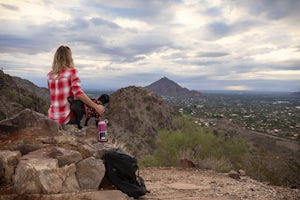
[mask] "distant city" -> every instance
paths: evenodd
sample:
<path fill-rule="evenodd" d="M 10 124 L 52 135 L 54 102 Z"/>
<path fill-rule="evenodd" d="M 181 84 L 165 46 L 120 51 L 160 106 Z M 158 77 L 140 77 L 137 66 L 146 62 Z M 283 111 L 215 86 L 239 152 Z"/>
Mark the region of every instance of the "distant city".
<path fill-rule="evenodd" d="M 231 92 L 212 91 L 204 93 L 205 97 L 200 99 L 193 98 L 185 99 L 164 97 L 165 99 L 178 108 L 180 112 L 193 116 L 196 122 L 204 126 L 214 126 L 214 119 L 225 118 L 249 130 L 294 140 L 300 140 L 300 96 L 294 96 L 288 93 L 281 93 Z"/>
<path fill-rule="evenodd" d="M 240 126 L 252 131 L 254 131 L 270 135 L 300 141 L 300 97 L 291 95 L 290 93 L 280 92 L 254 92 L 248 91 L 244 92 L 238 91 L 204 91 L 203 93 L 205 97 L 201 98 L 187 98 L 163 97 L 163 98 L 178 109 L 182 113 L 191 115 L 200 126 L 214 126 L 214 122 L 216 119 L 225 118 Z M 95 98 L 104 93 L 110 94 L 115 91 L 106 91 L 86 90 L 88 95 Z"/>

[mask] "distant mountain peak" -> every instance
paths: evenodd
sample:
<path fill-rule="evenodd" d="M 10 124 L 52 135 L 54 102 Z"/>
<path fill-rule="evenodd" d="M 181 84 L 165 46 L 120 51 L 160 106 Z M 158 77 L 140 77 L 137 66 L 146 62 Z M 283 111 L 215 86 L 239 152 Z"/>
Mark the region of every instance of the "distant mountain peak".
<path fill-rule="evenodd" d="M 196 98 L 203 97 L 203 95 L 201 92 L 193 90 L 189 90 L 186 88 L 181 87 L 181 86 L 174 81 L 166 77 L 163 77 L 157 81 L 145 87 L 146 88 L 154 92 L 159 95 L 163 96 L 180 97 L 186 97 L 190 98 L 191 97 Z"/>

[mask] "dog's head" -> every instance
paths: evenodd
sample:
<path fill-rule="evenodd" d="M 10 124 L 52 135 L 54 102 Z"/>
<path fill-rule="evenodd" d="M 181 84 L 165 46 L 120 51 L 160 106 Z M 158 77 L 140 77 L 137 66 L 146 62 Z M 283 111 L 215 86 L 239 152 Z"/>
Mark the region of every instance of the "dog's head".
<path fill-rule="evenodd" d="M 102 104 L 103 105 L 104 105 L 110 102 L 110 100 L 109 95 L 105 94 L 103 94 L 98 98 L 98 102 L 99 100 Z"/>

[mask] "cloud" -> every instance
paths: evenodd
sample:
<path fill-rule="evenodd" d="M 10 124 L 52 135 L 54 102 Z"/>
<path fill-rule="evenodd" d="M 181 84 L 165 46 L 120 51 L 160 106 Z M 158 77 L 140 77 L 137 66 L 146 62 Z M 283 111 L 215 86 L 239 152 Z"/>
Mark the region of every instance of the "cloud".
<path fill-rule="evenodd" d="M 158 20 L 167 20 L 172 16 L 172 12 L 170 12 L 170 7 L 177 1 L 147 1 L 131 0 L 124 2 L 125 1 L 112 0 L 108 1 L 104 0 L 97 0 L 93 1 L 85 2 L 84 5 L 91 7 L 98 8 L 104 11 L 108 15 L 113 16 L 117 16 L 122 18 L 135 19 L 140 19 L 147 22 L 155 22 Z"/>
<path fill-rule="evenodd" d="M 67 44 L 72 50 L 75 63 L 85 87 L 93 87 L 106 86 L 117 88 L 132 84 L 144 85 L 149 84 L 164 76 L 179 82 L 185 87 L 193 89 L 223 89 L 234 86 L 243 86 L 254 89 L 275 89 L 282 90 L 300 88 L 300 83 L 295 80 L 300 72 L 299 52 L 300 31 L 296 25 L 299 20 L 299 1 L 286 0 L 238 1 L 181 1 L 177 0 L 157 1 L 148 1 L 132 0 L 126 1 L 112 0 L 108 1 L 100 0 L 65 2 L 47 0 L 34 4 L 29 1 L 0 3 L 0 16 L 0 65 L 14 75 L 21 76 L 26 75 L 32 81 L 42 82 L 41 74 L 46 74 L 51 67 L 53 56 L 58 46 Z M 282 88 L 276 83 L 283 81 Z M 21 69 L 27 69 L 26 74 Z"/>
<path fill-rule="evenodd" d="M 248 32 L 249 31 L 252 29 L 262 26 L 264 23 L 260 21 L 254 20 L 239 20 L 234 22 L 228 23 L 221 21 L 217 21 L 210 23 L 207 24 L 204 29 L 208 31 L 207 32 L 206 38 L 209 39 L 218 39 L 224 37 L 235 35 Z"/>
<path fill-rule="evenodd" d="M 13 11 L 18 11 L 19 9 L 19 7 L 17 6 L 12 5 L 3 3 L 0 3 L 0 7 L 1 6 L 6 9 Z"/>
<path fill-rule="evenodd" d="M 268 0 L 256 1 L 254 2 L 250 0 L 246 0 L 248 1 L 235 1 L 234 5 L 235 4 L 243 7 L 251 13 L 256 16 L 262 16 L 272 20 L 277 20 L 286 18 L 290 19 L 292 18 L 296 20 L 300 20 L 300 12 L 299 14 L 300 2 L 297 0 L 284 0 L 286 1 L 278 0 Z"/>
<path fill-rule="evenodd" d="M 99 17 L 95 17 L 90 20 L 94 25 L 99 26 L 106 26 L 113 29 L 118 29 L 121 27 L 115 23 L 112 22 L 101 18 Z"/>
<path fill-rule="evenodd" d="M 200 57 L 221 57 L 229 55 L 228 53 L 222 52 L 199 52 L 198 55 Z"/>

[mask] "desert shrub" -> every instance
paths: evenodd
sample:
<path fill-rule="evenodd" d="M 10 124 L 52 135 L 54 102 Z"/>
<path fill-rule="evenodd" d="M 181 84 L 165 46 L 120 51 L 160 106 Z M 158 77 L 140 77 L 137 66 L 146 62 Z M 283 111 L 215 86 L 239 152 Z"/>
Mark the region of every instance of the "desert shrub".
<path fill-rule="evenodd" d="M 156 145 L 155 140 L 155 138 L 151 137 L 146 137 L 145 142 L 153 149 L 155 149 Z"/>
<path fill-rule="evenodd" d="M 210 132 L 205 131 L 204 129 L 201 129 L 196 132 L 192 132 L 186 133 L 180 130 L 174 131 L 159 131 L 159 140 L 157 146 L 158 147 L 155 156 L 160 162 L 164 166 L 176 166 L 180 158 L 180 152 L 186 151 L 190 151 L 189 156 L 195 161 L 202 160 L 209 157 L 219 158 L 223 156 L 224 147 L 222 144 L 224 140 L 220 137 L 216 137 Z"/>
<path fill-rule="evenodd" d="M 27 96 L 23 96 L 21 99 L 21 104 L 25 107 L 30 107 L 33 103 L 33 99 L 32 98 Z"/>
<path fill-rule="evenodd" d="M 40 112 L 46 115 L 47 115 L 49 107 L 49 105 L 47 104 L 43 104 L 41 108 Z"/>
<path fill-rule="evenodd" d="M 10 99 L 14 99 L 14 98 L 18 97 L 18 92 L 15 90 L 9 90 L 8 89 L 7 94 Z"/>
<path fill-rule="evenodd" d="M 128 102 L 127 107 L 129 109 L 134 109 L 135 108 L 135 104 L 132 102 Z"/>
<path fill-rule="evenodd" d="M 139 165 L 142 167 L 159 167 L 161 166 L 161 162 L 160 164 L 159 161 L 152 155 L 147 155 L 143 157 L 144 158 L 139 160 Z"/>
<path fill-rule="evenodd" d="M 150 102 L 152 99 L 152 97 L 147 95 L 148 96 L 143 96 L 143 102 Z"/>
<path fill-rule="evenodd" d="M 198 160 L 197 165 L 201 168 L 205 169 L 209 169 L 221 172 L 226 172 L 230 171 L 233 167 L 230 161 L 227 157 L 223 156 L 221 158 L 209 157 L 206 158 L 202 160 Z"/>
<path fill-rule="evenodd" d="M 237 169 L 243 168 L 243 166 L 245 155 L 249 146 L 245 139 L 244 139 L 240 137 L 236 137 L 229 139 L 224 142 L 224 153 L 225 155 L 230 161 L 236 170 Z"/>
<path fill-rule="evenodd" d="M 251 177 L 256 179 L 262 181 L 268 182 L 273 185 L 278 185 L 292 187 L 296 187 L 298 188 L 300 184 L 300 180 L 298 176 L 295 176 L 295 174 L 299 174 L 300 166 L 299 155 L 299 153 L 294 153 L 296 154 L 286 152 L 281 155 L 276 154 L 273 152 L 268 152 L 259 150 L 251 150 L 245 158 L 244 164 L 244 168 Z"/>
<path fill-rule="evenodd" d="M 195 163 L 206 168 L 218 168 L 217 171 L 224 171 L 228 169 L 233 165 L 241 165 L 243 155 L 247 147 L 246 142 L 241 138 L 234 138 L 226 141 L 223 136 L 219 135 L 218 136 L 214 135 L 212 131 L 203 128 L 196 124 L 188 117 L 182 117 L 181 119 L 177 119 L 178 130 L 172 131 L 163 130 L 158 133 L 159 138 L 156 145 L 156 150 L 152 157 L 147 157 L 148 161 L 157 165 L 164 166 L 177 166 L 181 158 L 187 157 Z M 146 160 L 142 161 L 145 165 Z M 215 163 L 219 160 L 218 164 Z M 150 166 L 150 163 L 146 164 Z"/>

